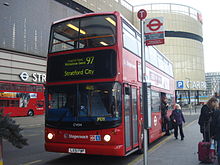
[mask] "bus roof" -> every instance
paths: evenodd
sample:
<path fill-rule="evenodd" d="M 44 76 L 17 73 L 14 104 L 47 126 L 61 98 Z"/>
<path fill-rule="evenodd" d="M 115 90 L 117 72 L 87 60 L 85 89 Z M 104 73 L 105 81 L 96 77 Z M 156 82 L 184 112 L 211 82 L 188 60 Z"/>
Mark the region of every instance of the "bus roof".
<path fill-rule="evenodd" d="M 108 12 L 94 13 L 88 13 L 80 15 L 72 16 L 59 20 L 53 22 L 53 24 L 54 24 L 65 21 L 72 19 L 81 18 L 82 17 L 86 17 L 100 15 L 110 15 L 108 14 L 120 15 L 121 17 L 121 14 L 117 11 L 113 11 L 115 12 Z"/>

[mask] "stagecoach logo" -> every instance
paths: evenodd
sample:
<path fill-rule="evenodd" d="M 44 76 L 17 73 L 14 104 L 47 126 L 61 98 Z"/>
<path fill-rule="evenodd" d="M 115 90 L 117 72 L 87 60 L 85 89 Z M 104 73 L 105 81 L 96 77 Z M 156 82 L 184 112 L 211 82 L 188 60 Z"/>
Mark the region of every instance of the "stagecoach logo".
<path fill-rule="evenodd" d="M 88 139 L 88 136 L 86 135 L 74 135 L 68 134 L 64 134 L 64 138 L 66 139 L 70 138 L 68 139 Z"/>

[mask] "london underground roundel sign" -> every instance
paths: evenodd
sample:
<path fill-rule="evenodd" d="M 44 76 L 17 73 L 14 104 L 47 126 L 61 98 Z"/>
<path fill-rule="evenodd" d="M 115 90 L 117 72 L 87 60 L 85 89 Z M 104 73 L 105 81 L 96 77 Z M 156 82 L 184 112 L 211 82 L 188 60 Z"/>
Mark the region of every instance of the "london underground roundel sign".
<path fill-rule="evenodd" d="M 155 32 L 164 31 L 164 21 L 163 17 L 156 17 L 158 18 L 154 18 L 146 19 L 145 24 L 145 33 Z"/>
<path fill-rule="evenodd" d="M 162 25 L 163 27 L 163 23 L 159 21 L 161 20 L 158 19 L 154 19 L 150 20 L 150 21 L 147 25 L 147 26 L 151 31 L 155 31 L 159 30 Z"/>
<path fill-rule="evenodd" d="M 20 74 L 20 78 L 24 81 L 27 81 L 29 77 L 28 73 L 27 72 L 23 72 Z"/>

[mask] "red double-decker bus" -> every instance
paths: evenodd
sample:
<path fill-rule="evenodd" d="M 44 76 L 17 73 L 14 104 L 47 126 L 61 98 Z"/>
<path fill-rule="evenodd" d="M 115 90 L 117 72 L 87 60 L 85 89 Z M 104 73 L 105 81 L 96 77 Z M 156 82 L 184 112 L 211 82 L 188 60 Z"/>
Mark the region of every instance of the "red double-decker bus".
<path fill-rule="evenodd" d="M 37 115 L 44 114 L 45 110 L 44 99 L 44 86 L 41 84 L 34 84 L 24 83 L 12 82 L 0 81 L 0 109 L 3 109 L 4 114 L 8 114 L 13 117 L 14 116 L 32 116 Z"/>
<path fill-rule="evenodd" d="M 141 45 L 139 32 L 124 18 L 117 12 L 111 12 L 109 13 L 93 13 L 69 18 L 56 22 L 52 25 L 49 49 L 47 69 L 46 96 L 45 137 L 45 150 L 53 152 L 91 154 L 119 156 L 125 156 L 137 150 L 143 151 L 143 120 L 141 71 L 141 62 L 140 53 Z M 152 47 L 146 48 L 146 64 L 147 68 L 146 77 L 149 84 L 148 106 L 152 111 L 152 127 L 149 131 L 149 143 L 163 135 L 161 122 L 160 105 L 160 97 L 165 94 L 172 103 L 174 96 L 174 80 L 172 76 L 172 64 L 159 51 Z"/>

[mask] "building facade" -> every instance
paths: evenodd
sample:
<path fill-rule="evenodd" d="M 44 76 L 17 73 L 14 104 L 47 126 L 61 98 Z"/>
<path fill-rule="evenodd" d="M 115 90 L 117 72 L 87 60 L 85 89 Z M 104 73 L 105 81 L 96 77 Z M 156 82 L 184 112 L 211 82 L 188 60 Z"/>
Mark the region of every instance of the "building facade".
<path fill-rule="evenodd" d="M 209 72 L 205 74 L 207 87 L 207 95 L 212 96 L 216 94 L 219 96 L 220 92 L 220 72 Z"/>

